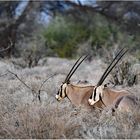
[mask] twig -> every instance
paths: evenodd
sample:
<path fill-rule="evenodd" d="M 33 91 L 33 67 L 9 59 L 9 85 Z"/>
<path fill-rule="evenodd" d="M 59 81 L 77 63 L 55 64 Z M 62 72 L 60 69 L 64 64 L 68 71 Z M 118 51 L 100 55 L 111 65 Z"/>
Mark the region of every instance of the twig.
<path fill-rule="evenodd" d="M 8 38 L 10 42 L 10 47 L 8 44 L 8 47 L 1 50 L 0 49 L 0 53 L 6 51 L 12 47 L 13 43 L 11 39 L 9 38 Z"/>
<path fill-rule="evenodd" d="M 40 102 L 41 100 L 40 94 L 42 90 L 43 91 L 42 89 L 41 91 L 41 89 L 45 83 L 46 82 L 51 78 L 55 76 L 56 75 L 58 75 L 56 73 L 52 75 L 42 82 L 42 83 L 38 91 L 38 98 Z"/>
<path fill-rule="evenodd" d="M 23 84 L 29 89 L 32 91 L 33 91 L 31 87 L 30 87 L 18 77 L 18 75 L 14 73 L 9 70 L 7 70 L 8 72 L 12 74 Z"/>
<path fill-rule="evenodd" d="M 56 73 L 52 75 L 42 82 L 41 87 L 40 85 L 39 91 L 41 91 L 41 89 L 45 83 L 46 82 L 51 78 L 55 76 L 56 75 L 58 75 Z"/>
<path fill-rule="evenodd" d="M 7 47 L 7 48 L 0 50 L 0 53 L 6 51 L 10 48 L 12 47 L 10 46 Z"/>
<path fill-rule="evenodd" d="M 25 86 L 29 89 L 34 93 L 36 93 L 36 98 L 37 96 L 39 100 L 41 103 L 41 99 L 40 95 L 41 91 L 44 91 L 42 90 L 41 89 L 45 83 L 46 82 L 51 78 L 56 75 L 58 75 L 56 73 L 52 75 L 42 82 L 42 83 L 38 91 L 33 90 L 31 87 L 30 87 L 23 81 L 18 77 L 18 75 L 13 72 L 10 71 L 10 70 L 6 70 L 13 75 L 23 84 L 25 85 L 23 86 Z"/>
<path fill-rule="evenodd" d="M 8 38 L 10 42 L 10 48 L 13 44 L 13 43 L 11 39 L 11 38 L 8 37 Z"/>
<path fill-rule="evenodd" d="M 8 74 L 9 73 L 5 73 L 5 74 L 0 75 L 0 77 L 2 77 Z"/>

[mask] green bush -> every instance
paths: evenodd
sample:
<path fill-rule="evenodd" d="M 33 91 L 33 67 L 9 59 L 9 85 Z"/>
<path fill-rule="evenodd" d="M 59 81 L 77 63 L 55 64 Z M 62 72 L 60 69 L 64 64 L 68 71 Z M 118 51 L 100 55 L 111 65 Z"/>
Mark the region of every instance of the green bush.
<path fill-rule="evenodd" d="M 78 44 L 87 40 L 90 38 L 94 43 L 92 44 L 97 44 L 97 42 L 101 43 L 102 45 L 107 40 L 110 34 L 108 27 L 103 26 L 98 24 L 94 26 L 91 22 L 91 25 L 89 26 L 84 24 L 84 20 L 83 22 L 77 22 L 73 20 L 69 20 L 64 17 L 58 16 L 52 21 L 46 29 L 44 33 L 44 35 L 46 39 L 46 46 L 52 50 L 54 54 L 58 55 L 60 57 L 72 57 L 75 55 L 77 48 L 77 46 Z M 94 21 L 93 23 L 95 24 Z"/>
<path fill-rule="evenodd" d="M 129 35 L 125 32 L 121 31 L 119 26 L 116 25 L 107 21 L 103 16 L 97 14 L 93 16 L 89 13 L 87 16 L 83 15 L 77 19 L 73 17 L 69 16 L 57 16 L 52 20 L 48 26 L 44 31 L 43 34 L 46 40 L 46 46 L 48 50 L 48 54 L 55 56 L 70 58 L 75 56 L 76 54 L 77 56 L 77 50 L 79 51 L 80 47 L 82 48 L 82 44 L 89 41 L 90 39 L 90 46 L 87 46 L 91 49 L 86 49 L 91 52 L 95 52 L 100 55 L 105 54 L 99 49 L 102 48 L 107 49 L 117 44 L 120 47 L 136 48 L 135 37 Z M 102 54 L 99 53 L 102 52 Z M 80 54 L 78 54 L 78 55 L 82 55 Z M 100 50 L 99 52 L 97 51 Z"/>
<path fill-rule="evenodd" d="M 76 24 L 74 25 L 73 23 L 69 22 L 68 22 L 61 17 L 56 17 L 50 24 L 44 33 L 45 39 L 46 37 L 46 41 L 47 47 L 48 47 L 53 50 L 53 52 L 59 56 L 60 57 L 71 57 L 75 54 L 76 46 L 85 36 L 85 31 L 83 29 L 82 25 Z"/>

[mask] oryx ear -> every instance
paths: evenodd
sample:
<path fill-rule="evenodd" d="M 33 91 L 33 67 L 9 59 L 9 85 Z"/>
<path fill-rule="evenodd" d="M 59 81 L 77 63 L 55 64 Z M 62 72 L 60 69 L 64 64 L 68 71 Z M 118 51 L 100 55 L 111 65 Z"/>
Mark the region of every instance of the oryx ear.
<path fill-rule="evenodd" d="M 108 87 L 108 84 L 104 84 L 104 88 Z"/>
<path fill-rule="evenodd" d="M 104 84 L 104 86 L 105 88 L 109 86 L 107 85 L 110 85 L 110 83 L 108 83 Z"/>
<path fill-rule="evenodd" d="M 68 79 L 67 84 L 70 84 L 70 80 L 69 81 Z"/>

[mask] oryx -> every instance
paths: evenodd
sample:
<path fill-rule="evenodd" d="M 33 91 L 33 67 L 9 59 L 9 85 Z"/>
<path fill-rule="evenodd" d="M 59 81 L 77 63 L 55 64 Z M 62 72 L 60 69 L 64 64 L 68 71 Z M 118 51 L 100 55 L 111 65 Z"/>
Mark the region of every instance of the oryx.
<path fill-rule="evenodd" d="M 89 105 L 88 100 L 92 94 L 93 92 L 94 86 L 90 85 L 82 84 L 83 85 L 76 84 L 72 84 L 70 83 L 70 79 L 74 73 L 80 65 L 87 57 L 88 56 L 87 54 L 84 58 L 83 56 L 78 59 L 73 66 L 66 77 L 64 81 L 60 87 L 56 96 L 56 99 L 59 101 L 65 98 L 66 96 L 72 103 L 73 104 L 78 107 L 81 106 L 82 106 L 86 108 L 94 108 Z M 96 107 L 100 106 L 100 102 L 99 101 L 97 105 L 96 103 Z"/>
<path fill-rule="evenodd" d="M 122 57 L 127 51 L 128 50 L 122 49 L 116 56 L 112 61 L 103 74 L 97 84 L 94 88 L 93 92 L 89 99 L 88 100 L 89 104 L 92 106 L 96 105 L 98 102 L 102 102 L 102 106 L 101 104 L 100 108 L 109 107 L 111 107 L 114 112 L 117 109 L 124 111 L 130 111 L 134 108 L 137 103 L 137 98 L 128 92 L 129 91 L 123 90 L 118 90 L 112 89 L 103 85 L 102 85 L 104 81 L 111 71 Z"/>

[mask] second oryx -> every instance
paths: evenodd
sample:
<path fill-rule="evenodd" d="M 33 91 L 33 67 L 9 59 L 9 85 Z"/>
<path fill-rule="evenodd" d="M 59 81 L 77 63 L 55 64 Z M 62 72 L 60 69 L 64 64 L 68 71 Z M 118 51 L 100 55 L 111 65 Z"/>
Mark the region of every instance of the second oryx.
<path fill-rule="evenodd" d="M 94 88 L 93 93 L 89 99 L 88 101 L 91 106 L 94 106 L 99 103 L 97 102 L 102 102 L 102 106 L 101 104 L 100 108 L 104 108 L 106 107 L 111 108 L 113 112 L 117 109 L 117 110 L 126 111 L 130 111 L 134 110 L 137 104 L 138 100 L 137 98 L 128 91 L 126 90 L 118 90 L 112 89 L 103 85 L 102 85 L 104 81 L 111 71 L 121 58 L 127 51 L 126 49 L 123 53 L 123 48 L 120 56 L 117 60 L 117 56 L 114 58 L 103 74 L 97 84 Z"/>

